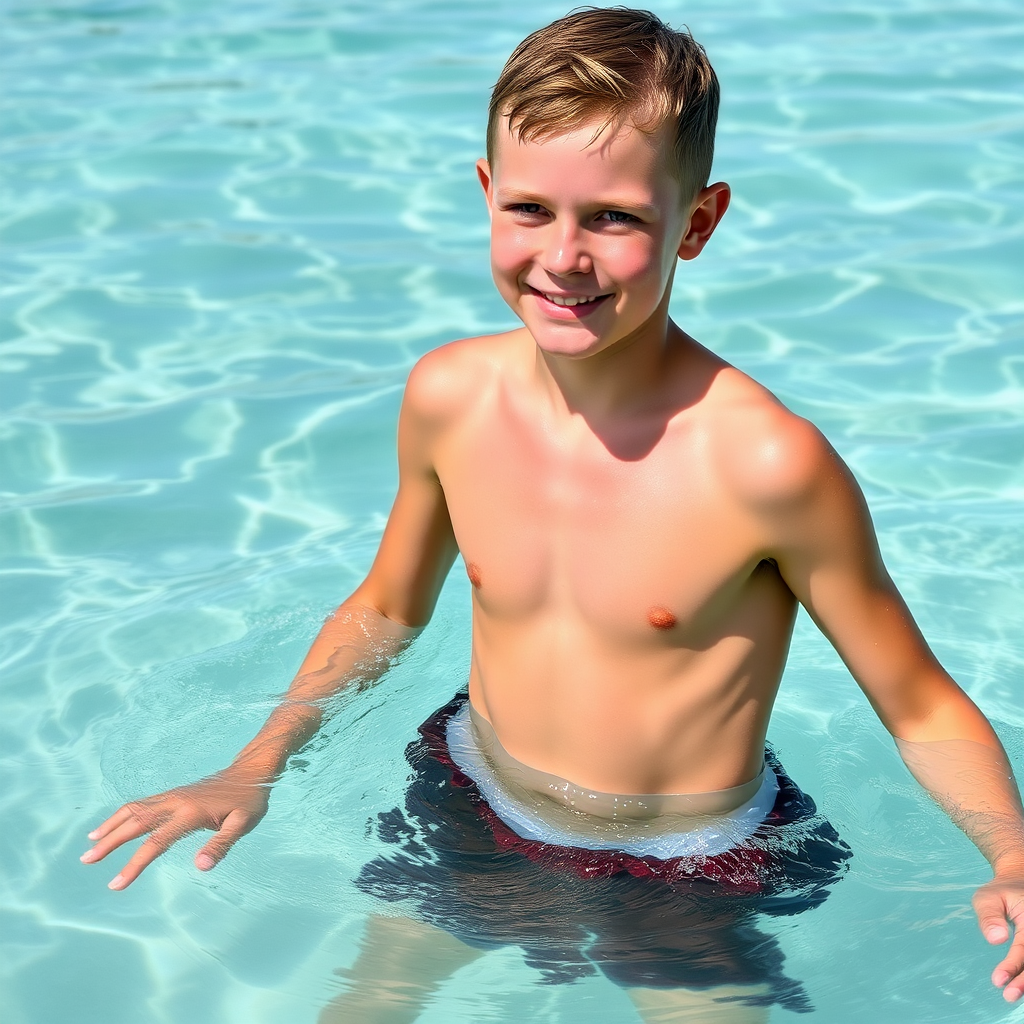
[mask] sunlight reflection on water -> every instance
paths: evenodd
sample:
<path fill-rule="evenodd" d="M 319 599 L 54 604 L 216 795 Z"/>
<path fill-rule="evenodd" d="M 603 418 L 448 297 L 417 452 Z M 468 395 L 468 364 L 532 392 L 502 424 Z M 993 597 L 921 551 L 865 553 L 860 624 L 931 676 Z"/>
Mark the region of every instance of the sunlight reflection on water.
<path fill-rule="evenodd" d="M 393 426 L 404 377 L 417 355 L 451 338 L 512 325 L 488 277 L 486 218 L 474 178 L 489 88 L 513 44 L 564 7 L 505 3 L 127 2 L 45 4 L 15 0 L 2 13 L 9 45 L 0 73 L 2 485 L 3 822 L 1 1013 L 5 1021 L 311 1021 L 339 984 L 332 971 L 351 962 L 367 903 L 350 882 L 376 846 L 366 820 L 400 802 L 407 770 L 401 754 L 416 725 L 464 680 L 468 656 L 467 583 L 454 573 L 429 633 L 388 682 L 345 710 L 276 791 L 268 818 L 212 876 L 195 874 L 187 841 L 122 897 L 106 892 L 107 868 L 80 868 L 85 831 L 119 802 L 220 767 L 257 725 L 325 615 L 367 569 L 393 495 Z M 1024 444 L 1024 220 L 1024 29 L 1014 2 L 660 3 L 657 11 L 706 43 L 725 92 L 715 173 L 733 183 L 735 205 L 703 259 L 679 269 L 673 312 L 688 330 L 759 379 L 824 430 L 864 483 L 889 566 L 941 658 L 996 722 L 1021 770 Z M 993 958 L 976 933 L 966 900 L 984 872 L 981 860 L 916 790 L 833 652 L 802 618 L 771 734 L 788 767 L 856 850 L 850 875 L 821 910 L 770 926 L 825 1022 L 1017 1020 L 987 985 Z M 633 1013 L 623 995 L 597 980 L 566 990 L 543 989 L 511 949 L 466 968 L 422 1020 L 621 1021 Z"/>

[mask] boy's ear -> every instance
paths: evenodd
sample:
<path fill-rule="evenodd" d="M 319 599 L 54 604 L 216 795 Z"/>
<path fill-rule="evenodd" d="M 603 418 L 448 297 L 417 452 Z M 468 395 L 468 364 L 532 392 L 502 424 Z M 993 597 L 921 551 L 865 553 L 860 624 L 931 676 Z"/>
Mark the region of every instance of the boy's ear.
<path fill-rule="evenodd" d="M 484 192 L 489 216 L 491 215 L 492 207 L 492 192 L 493 180 L 489 163 L 486 159 L 481 158 L 477 161 L 476 166 L 477 175 Z"/>
<path fill-rule="evenodd" d="M 695 198 L 692 205 L 688 224 L 678 251 L 679 258 L 685 260 L 694 259 L 702 250 L 723 217 L 729 205 L 731 194 L 729 186 L 723 182 L 717 182 L 701 190 Z"/>

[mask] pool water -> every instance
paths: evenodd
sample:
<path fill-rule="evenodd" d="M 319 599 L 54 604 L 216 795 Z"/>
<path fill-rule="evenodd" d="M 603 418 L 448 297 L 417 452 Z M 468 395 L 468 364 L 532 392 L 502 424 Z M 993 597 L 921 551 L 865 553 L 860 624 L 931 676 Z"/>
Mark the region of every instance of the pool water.
<path fill-rule="evenodd" d="M 450 338 L 514 325 L 489 280 L 486 217 L 474 178 L 489 88 L 516 41 L 567 7 L 499 0 L 220 0 L 7 0 L 0 11 L 0 282 L 2 785 L 0 789 L 0 1018 L 7 1024 L 303 1024 L 342 987 L 372 905 L 352 881 L 380 846 L 367 821 L 400 802 L 407 772 L 402 752 L 419 722 L 466 680 L 469 637 L 468 582 L 454 571 L 427 634 L 385 683 L 345 707 L 275 790 L 269 816 L 211 875 L 191 866 L 200 838 L 185 840 L 122 895 L 105 889 L 124 857 L 85 869 L 86 832 L 123 802 L 221 768 L 262 721 L 324 617 L 367 570 L 395 489 L 394 425 L 404 379 L 416 356 Z M 716 174 L 734 185 L 735 204 L 703 257 L 679 270 L 672 311 L 685 327 L 819 424 L 854 469 L 867 493 L 889 567 L 939 656 L 993 720 L 1020 775 L 1024 767 L 1024 275 L 1024 21 L 1017 0 L 663 0 L 656 11 L 705 43 L 724 85 Z M 760 925 L 777 938 L 824 1024 L 1024 1021 L 987 981 L 998 956 L 979 936 L 968 899 L 988 873 L 983 859 L 911 783 L 887 736 L 831 649 L 802 616 L 769 735 L 786 765 L 855 849 L 850 872 L 820 909 Z M 455 1021 L 626 1022 L 638 1019 L 625 995 L 601 977 L 549 987 L 507 947 L 457 973 L 421 1017 L 424 1024 Z"/>

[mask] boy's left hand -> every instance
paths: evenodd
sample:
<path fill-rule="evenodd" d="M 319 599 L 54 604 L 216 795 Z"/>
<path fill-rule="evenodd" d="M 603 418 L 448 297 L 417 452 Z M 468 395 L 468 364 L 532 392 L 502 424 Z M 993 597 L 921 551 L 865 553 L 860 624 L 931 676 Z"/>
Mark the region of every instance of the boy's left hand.
<path fill-rule="evenodd" d="M 1003 997 L 1009 1002 L 1014 1002 L 1024 996 L 1024 862 L 1010 867 L 997 869 L 992 881 L 978 889 L 972 901 L 983 935 L 991 944 L 1000 944 L 1009 940 L 1012 923 L 1014 936 L 1008 953 L 992 973 L 992 983 L 1003 989 Z"/>

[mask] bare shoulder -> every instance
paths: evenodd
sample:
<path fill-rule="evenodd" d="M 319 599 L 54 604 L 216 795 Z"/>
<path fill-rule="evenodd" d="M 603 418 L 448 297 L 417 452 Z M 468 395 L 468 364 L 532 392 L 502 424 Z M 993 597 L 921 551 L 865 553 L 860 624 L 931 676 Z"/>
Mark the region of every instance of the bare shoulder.
<path fill-rule="evenodd" d="M 768 390 L 740 371 L 730 366 L 719 373 L 707 397 L 709 429 L 716 468 L 724 484 L 743 503 L 755 508 L 770 509 L 802 502 L 841 479 L 850 480 L 849 471 L 822 433 L 808 420 L 792 412 Z"/>
<path fill-rule="evenodd" d="M 403 405 L 403 413 L 416 419 L 422 426 L 443 427 L 457 421 L 477 406 L 497 383 L 505 366 L 515 358 L 517 331 L 457 340 L 430 351 L 418 360 L 408 378 Z"/>

